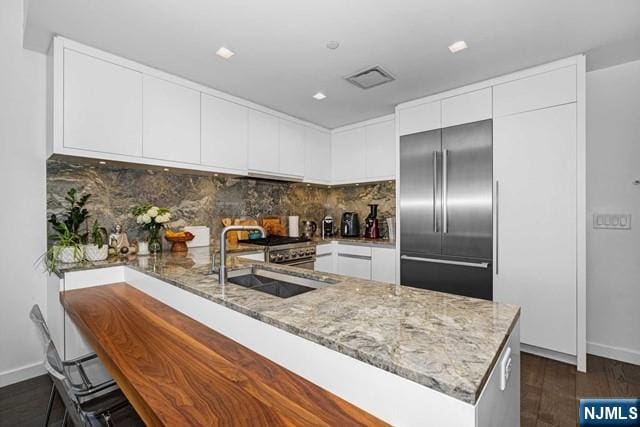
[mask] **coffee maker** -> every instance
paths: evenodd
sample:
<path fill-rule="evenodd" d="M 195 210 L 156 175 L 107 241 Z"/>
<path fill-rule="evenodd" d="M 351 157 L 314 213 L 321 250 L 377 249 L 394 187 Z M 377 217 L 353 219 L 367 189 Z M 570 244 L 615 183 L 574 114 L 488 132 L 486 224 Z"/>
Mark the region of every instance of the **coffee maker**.
<path fill-rule="evenodd" d="M 379 225 L 377 217 L 377 210 L 378 204 L 369 204 L 370 210 L 369 214 L 365 220 L 365 229 L 364 238 L 377 239 L 380 237 L 379 229 Z"/>
<path fill-rule="evenodd" d="M 321 223 L 321 234 L 322 238 L 335 236 L 334 235 L 334 224 L 333 219 L 330 215 L 326 215 L 323 219 Z"/>
<path fill-rule="evenodd" d="M 344 237 L 359 237 L 360 233 L 360 226 L 358 216 L 358 214 L 354 212 L 345 212 L 342 214 L 341 231 L 341 235 Z"/>

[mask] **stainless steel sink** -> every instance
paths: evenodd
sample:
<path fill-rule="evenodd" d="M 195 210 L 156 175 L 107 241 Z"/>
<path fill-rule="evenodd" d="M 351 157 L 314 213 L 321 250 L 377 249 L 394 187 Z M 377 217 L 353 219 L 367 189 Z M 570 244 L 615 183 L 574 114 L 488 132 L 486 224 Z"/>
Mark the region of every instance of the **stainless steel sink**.
<path fill-rule="evenodd" d="M 296 276 L 296 275 L 277 272 L 255 267 L 250 268 L 228 271 L 227 281 L 234 284 L 282 298 L 287 298 L 307 292 L 336 283 L 335 281 L 327 280 L 316 280 L 306 277 Z"/>

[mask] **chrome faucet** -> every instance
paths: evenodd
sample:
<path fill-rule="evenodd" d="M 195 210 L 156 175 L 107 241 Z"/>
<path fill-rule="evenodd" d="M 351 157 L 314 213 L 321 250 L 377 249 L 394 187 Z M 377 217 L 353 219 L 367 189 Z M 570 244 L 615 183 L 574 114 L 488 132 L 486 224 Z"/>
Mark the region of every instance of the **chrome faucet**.
<path fill-rule="evenodd" d="M 220 235 L 220 266 L 218 270 L 219 282 L 222 286 L 226 281 L 226 277 L 227 275 L 225 259 L 226 257 L 226 234 L 231 231 L 248 231 L 257 230 L 261 232 L 261 237 L 264 238 L 266 237 L 266 232 L 264 228 L 260 226 L 254 225 L 232 225 L 223 228 Z M 212 273 L 215 269 L 215 252 L 213 256 L 212 269 Z"/>

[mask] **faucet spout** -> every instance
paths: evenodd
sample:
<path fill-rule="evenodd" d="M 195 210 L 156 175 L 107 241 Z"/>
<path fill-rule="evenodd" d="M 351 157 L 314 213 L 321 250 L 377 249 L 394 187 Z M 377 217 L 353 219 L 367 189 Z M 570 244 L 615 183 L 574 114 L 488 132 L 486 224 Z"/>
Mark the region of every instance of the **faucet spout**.
<path fill-rule="evenodd" d="M 226 258 L 226 236 L 228 232 L 233 231 L 250 231 L 257 230 L 261 232 L 261 237 L 266 237 L 266 232 L 264 228 L 260 226 L 254 225 L 231 225 L 223 228 L 220 235 L 220 265 L 218 274 L 219 276 L 219 282 L 222 286 L 226 281 L 227 272 L 225 260 Z"/>

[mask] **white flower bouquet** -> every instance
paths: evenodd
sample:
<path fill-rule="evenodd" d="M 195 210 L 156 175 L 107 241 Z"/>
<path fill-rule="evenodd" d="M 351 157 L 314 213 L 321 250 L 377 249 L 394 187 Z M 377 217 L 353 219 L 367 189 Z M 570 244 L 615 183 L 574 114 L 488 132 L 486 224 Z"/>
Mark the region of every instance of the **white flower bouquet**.
<path fill-rule="evenodd" d="M 159 238 L 159 232 L 171 219 L 171 215 L 168 209 L 150 205 L 141 205 L 134 208 L 133 213 L 136 219 L 136 222 L 149 232 L 149 251 L 152 253 L 160 252 L 162 248 Z"/>

